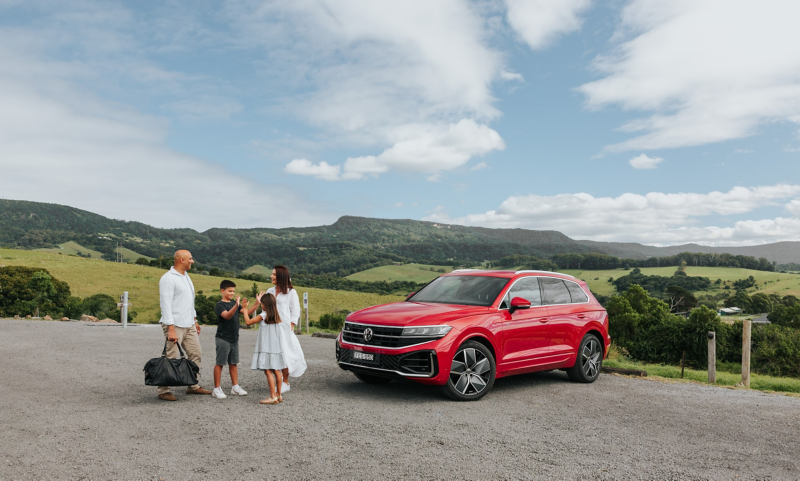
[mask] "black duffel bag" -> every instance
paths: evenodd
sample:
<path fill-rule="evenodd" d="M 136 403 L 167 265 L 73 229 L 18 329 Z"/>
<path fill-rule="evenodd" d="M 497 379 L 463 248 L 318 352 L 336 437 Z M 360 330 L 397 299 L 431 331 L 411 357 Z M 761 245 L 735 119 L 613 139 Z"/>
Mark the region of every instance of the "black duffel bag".
<path fill-rule="evenodd" d="M 145 374 L 145 384 L 151 386 L 190 386 L 198 384 L 199 367 L 192 361 L 186 358 L 185 354 L 179 343 L 176 343 L 180 353 L 181 359 L 170 359 L 166 357 L 167 344 L 165 343 L 164 349 L 161 357 L 150 359 L 145 365 L 143 370 Z"/>

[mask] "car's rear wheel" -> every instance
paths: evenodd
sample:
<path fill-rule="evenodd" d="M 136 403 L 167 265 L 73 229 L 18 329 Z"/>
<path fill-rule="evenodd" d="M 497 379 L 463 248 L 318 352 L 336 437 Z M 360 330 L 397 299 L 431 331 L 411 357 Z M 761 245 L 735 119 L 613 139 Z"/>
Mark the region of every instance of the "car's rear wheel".
<path fill-rule="evenodd" d="M 603 348 L 599 339 L 594 334 L 587 334 L 582 340 L 579 346 L 575 364 L 572 368 L 566 369 L 569 379 L 574 382 L 589 383 L 594 382 L 599 376 L 601 370 L 603 357 Z"/>
<path fill-rule="evenodd" d="M 356 377 L 363 382 L 369 384 L 385 384 L 391 382 L 392 379 L 388 377 L 377 376 L 359 372 L 352 372 Z"/>
<path fill-rule="evenodd" d="M 454 400 L 463 401 L 475 401 L 487 394 L 494 384 L 496 372 L 495 360 L 490 350 L 481 343 L 474 341 L 467 341 L 459 347 L 452 361 L 449 378 L 443 388 L 445 393 Z"/>

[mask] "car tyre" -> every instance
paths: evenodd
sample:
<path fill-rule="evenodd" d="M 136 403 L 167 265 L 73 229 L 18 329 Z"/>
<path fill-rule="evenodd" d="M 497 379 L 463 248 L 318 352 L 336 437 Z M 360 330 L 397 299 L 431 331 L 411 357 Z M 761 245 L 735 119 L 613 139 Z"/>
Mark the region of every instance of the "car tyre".
<path fill-rule="evenodd" d="M 390 383 L 392 379 L 388 377 L 378 376 L 368 374 L 359 372 L 353 372 L 354 375 L 361 381 L 368 384 L 385 384 Z"/>
<path fill-rule="evenodd" d="M 582 340 L 578 348 L 575 364 L 573 367 L 566 369 L 569 379 L 574 382 L 587 383 L 592 383 L 598 378 L 601 370 L 603 358 L 603 347 L 601 342 L 594 334 L 586 334 Z"/>
<path fill-rule="evenodd" d="M 474 341 L 467 341 L 458 348 L 451 364 L 450 374 L 447 381 L 443 388 L 444 394 L 457 401 L 476 401 L 486 395 L 493 386 L 496 374 L 496 366 L 494 357 L 489 349 L 481 343 Z"/>

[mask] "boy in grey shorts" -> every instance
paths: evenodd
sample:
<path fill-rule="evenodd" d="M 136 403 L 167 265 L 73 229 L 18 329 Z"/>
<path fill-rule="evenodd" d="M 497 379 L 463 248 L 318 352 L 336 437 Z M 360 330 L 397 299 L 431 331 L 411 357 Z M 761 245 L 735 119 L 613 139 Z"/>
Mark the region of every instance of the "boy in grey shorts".
<path fill-rule="evenodd" d="M 220 285 L 222 299 L 217 302 L 215 309 L 217 317 L 217 330 L 215 338 L 216 350 L 216 364 L 214 370 L 214 379 L 215 387 L 212 392 L 212 396 L 219 399 L 223 399 L 227 397 L 220 387 L 222 367 L 228 365 L 232 383 L 231 395 L 239 395 L 243 396 L 247 394 L 238 384 L 239 341 L 239 325 L 240 295 L 234 300 L 236 286 L 231 280 L 223 280 Z"/>

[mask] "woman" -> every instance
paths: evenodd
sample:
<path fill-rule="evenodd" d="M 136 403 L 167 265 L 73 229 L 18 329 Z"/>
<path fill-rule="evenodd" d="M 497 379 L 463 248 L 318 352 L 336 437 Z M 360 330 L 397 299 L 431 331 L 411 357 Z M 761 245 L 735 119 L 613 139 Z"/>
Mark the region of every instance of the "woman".
<path fill-rule="evenodd" d="M 278 324 L 284 331 L 281 337 L 284 357 L 288 367 L 282 370 L 284 382 L 282 392 L 289 392 L 289 376 L 300 377 L 305 371 L 307 367 L 299 341 L 294 333 L 294 329 L 300 318 L 300 306 L 298 294 L 292 286 L 288 269 L 282 265 L 276 265 L 271 274 L 271 281 L 275 286 L 265 291 L 275 296 L 279 315 L 284 322 Z M 264 293 L 260 293 L 257 297 L 259 303 Z"/>

